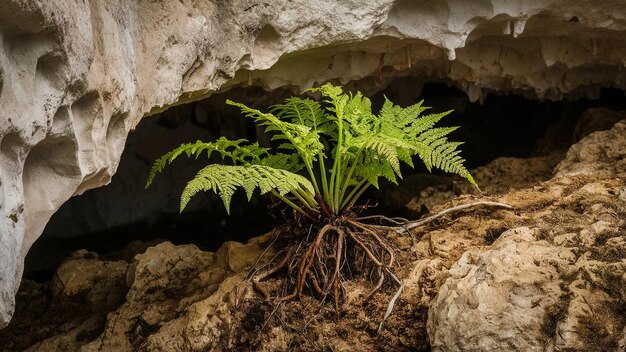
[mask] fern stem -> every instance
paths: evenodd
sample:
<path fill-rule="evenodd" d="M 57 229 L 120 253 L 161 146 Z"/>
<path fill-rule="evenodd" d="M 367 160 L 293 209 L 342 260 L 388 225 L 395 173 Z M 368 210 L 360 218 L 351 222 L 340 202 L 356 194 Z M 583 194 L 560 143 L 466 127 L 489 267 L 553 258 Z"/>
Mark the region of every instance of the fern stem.
<path fill-rule="evenodd" d="M 274 190 L 271 190 L 272 195 L 273 195 L 292 208 L 302 214 L 306 216 L 310 216 L 304 210 L 291 201 Z"/>
<path fill-rule="evenodd" d="M 354 187 L 347 197 L 343 199 L 341 206 L 341 208 L 344 208 L 352 198 L 358 191 L 367 181 L 366 179 L 363 179 L 355 186 Z"/>
<path fill-rule="evenodd" d="M 320 151 L 318 155 L 319 166 L 320 170 L 320 174 L 323 191 L 323 199 L 328 202 L 328 192 L 327 175 L 325 167 L 324 159 L 324 155 L 322 151 Z"/>
<path fill-rule="evenodd" d="M 360 197 L 371 185 L 371 183 L 367 183 L 364 187 L 362 187 L 360 191 L 355 195 L 348 205 L 348 208 L 351 208 Z"/>
<path fill-rule="evenodd" d="M 312 207 L 304 198 L 302 195 L 301 195 L 296 191 L 292 192 L 291 192 L 306 208 L 312 211 L 317 212 L 317 210 Z"/>
<path fill-rule="evenodd" d="M 334 187 L 333 194 L 333 206 L 335 210 L 335 212 L 338 212 L 339 208 L 339 206 L 338 202 L 341 179 L 342 169 L 342 165 L 341 160 L 338 164 L 338 166 L 336 174 Z"/>
<path fill-rule="evenodd" d="M 340 168 L 337 181 L 336 180 L 335 188 L 336 186 L 335 193 L 335 206 L 338 212 L 340 209 L 341 202 L 343 197 L 342 186 L 344 182 L 344 178 L 346 183 L 347 182 L 349 181 L 345 178 L 345 176 L 347 169 L 347 163 L 340 162 Z"/>
<path fill-rule="evenodd" d="M 310 195 L 300 188 L 296 188 L 294 193 L 292 192 L 308 209 L 315 212 L 319 212 L 318 208 L 318 204 Z"/>
<path fill-rule="evenodd" d="M 336 158 L 330 171 L 330 180 L 328 197 L 327 202 L 330 207 L 332 212 L 335 212 L 334 203 L 334 187 L 336 170 L 337 160 Z"/>
<path fill-rule="evenodd" d="M 338 124 L 338 140 L 336 148 L 335 162 L 333 168 L 333 173 L 331 176 L 331 207 L 334 213 L 338 213 L 339 209 L 338 199 L 339 188 L 341 169 L 341 151 L 343 143 L 343 131 L 342 120 L 341 116 L 337 110 Z"/>
<path fill-rule="evenodd" d="M 360 159 L 358 157 L 363 147 L 361 147 L 357 152 L 354 160 L 346 178 L 342 188 L 341 187 L 341 192 L 339 200 L 339 204 L 341 204 L 341 208 L 343 208 L 344 204 L 344 197 L 347 190 L 349 186 L 349 183 L 352 177 L 352 175 L 356 167 L 359 163 Z"/>
<path fill-rule="evenodd" d="M 310 179 L 312 183 L 316 193 L 320 193 L 320 191 L 317 183 L 316 178 L 313 172 L 311 165 L 310 166 L 307 162 L 305 165 L 310 177 Z"/>

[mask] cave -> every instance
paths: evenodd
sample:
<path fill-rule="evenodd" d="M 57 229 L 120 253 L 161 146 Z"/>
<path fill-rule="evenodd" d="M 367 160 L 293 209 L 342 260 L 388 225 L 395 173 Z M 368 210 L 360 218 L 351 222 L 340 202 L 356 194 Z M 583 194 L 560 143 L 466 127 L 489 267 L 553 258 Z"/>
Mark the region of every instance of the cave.
<path fill-rule="evenodd" d="M 226 1 L 6 1 L 0 5 L 0 263 L 0 350 L 58 351 L 307 351 L 311 350 L 416 351 L 626 351 L 626 13 L 622 2 L 554 1 L 531 3 L 444 0 L 440 1 L 378 0 L 370 2 Z M 362 92 L 375 115 L 389 101 L 404 107 L 423 101 L 429 113 L 452 111 L 436 125 L 458 129 L 422 130 L 413 114 L 391 127 L 357 108 L 343 131 L 335 101 L 320 101 L 326 135 L 309 146 L 329 149 L 358 134 L 360 144 L 328 153 L 363 164 L 355 172 L 344 164 L 340 174 L 323 171 L 332 164 L 266 164 L 260 158 L 248 166 L 256 170 L 274 168 L 274 176 L 262 179 L 276 192 L 262 195 L 240 177 L 248 172 L 214 154 L 209 158 L 178 158 L 145 187 L 155 159 L 185 142 L 244 139 L 263 148 L 282 148 L 276 131 L 269 132 L 226 101 L 231 100 L 266 112 L 291 97 L 322 99 L 333 91 L 349 101 Z M 200 192 L 180 211 L 182 190 L 196 172 L 209 164 L 242 172 L 228 175 L 239 182 L 228 212 L 226 192 Z M 458 146 L 463 160 L 448 168 Z M 382 146 L 373 130 L 394 140 Z M 399 118 L 405 110 L 391 108 L 385 112 Z M 357 131 L 357 123 L 368 120 L 368 131 Z M 362 196 L 353 208 L 351 195 Z M 311 132 L 300 125 L 298 135 Z"/>
<path fill-rule="evenodd" d="M 207 161 L 203 160 L 179 160 L 177 166 L 165 174 L 154 189 L 144 189 L 145 179 L 155 159 L 179 144 L 199 140 L 211 141 L 222 135 L 232 139 L 243 138 L 269 146 L 269 137 L 249 119 L 241 117 L 238 110 L 225 104 L 226 99 L 241 101 L 262 111 L 294 94 L 285 88 L 270 92 L 258 87 L 240 86 L 199 101 L 177 106 L 143 120 L 129 136 L 116 174 L 109 185 L 88 191 L 67 201 L 52 218 L 26 258 L 24 277 L 37 280 L 50 280 L 59 263 L 73 251 L 84 249 L 104 255 L 116 254 L 133 241 L 152 243 L 167 241 L 177 244 L 194 244 L 205 250 L 216 251 L 224 241 L 244 241 L 267 232 L 290 218 L 285 207 L 273 207 L 269 198 L 256 196 L 248 203 L 241 191 L 234 200 L 231 214 L 227 215 L 219 198 L 214 194 L 205 193 L 198 196 L 187 210 L 179 214 L 178 199 L 183 187 Z M 580 116 L 589 109 L 600 108 L 619 111 L 626 109 L 623 90 L 603 89 L 595 99 L 579 98 L 554 101 L 538 101 L 514 94 L 491 94 L 482 101 L 471 102 L 467 94 L 455 87 L 439 82 L 426 83 L 415 77 L 394 78 L 384 90 L 371 95 L 374 111 L 379 110 L 385 97 L 406 106 L 423 99 L 435 111 L 456 110 L 444 122 L 444 126 L 461 126 L 451 138 L 465 142 L 463 152 L 469 168 L 474 169 L 485 165 L 499 157 L 527 158 L 563 154 L 580 136 L 573 135 Z M 451 181 L 440 172 L 429 176 L 426 169 L 418 164 L 416 169 L 405 169 L 405 180 L 400 180 L 399 189 L 407 191 L 408 197 L 398 197 L 402 192 L 387 197 L 384 192 L 392 192 L 394 185 L 387 181 L 382 184 L 380 191 L 370 189 L 368 197 L 377 203 L 378 212 L 416 218 L 430 209 L 410 209 L 406 206 L 423 188 L 443 186 Z M 415 86 L 423 86 L 418 90 L 410 91 Z M 220 158 L 213 158 L 211 162 L 220 162 Z"/>

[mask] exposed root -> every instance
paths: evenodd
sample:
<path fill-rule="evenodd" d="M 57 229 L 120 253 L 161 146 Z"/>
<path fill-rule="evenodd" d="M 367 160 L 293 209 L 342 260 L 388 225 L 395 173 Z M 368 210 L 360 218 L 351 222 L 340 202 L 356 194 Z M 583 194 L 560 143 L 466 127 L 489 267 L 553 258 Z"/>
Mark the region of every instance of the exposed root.
<path fill-rule="evenodd" d="M 351 224 L 356 227 L 370 234 L 372 238 L 376 240 L 381 247 L 389 254 L 389 262 L 387 265 L 388 267 L 392 267 L 394 263 L 395 257 L 393 249 L 374 231 L 368 228 L 368 226 L 352 220 L 346 220 Z"/>
<path fill-rule="evenodd" d="M 382 230 L 392 230 L 400 233 L 403 231 L 408 231 L 437 219 L 445 215 L 455 212 L 463 210 L 468 208 L 481 206 L 496 207 L 508 209 L 513 209 L 513 207 L 507 204 L 490 201 L 477 201 L 479 202 L 470 203 L 452 207 L 422 219 L 411 221 L 402 222 L 395 218 L 377 217 L 369 217 L 357 218 L 357 221 L 377 218 L 388 221 L 397 226 L 390 226 L 370 224 L 363 224 L 370 228 Z"/>
<path fill-rule="evenodd" d="M 379 275 L 379 280 L 376 285 L 368 294 L 365 299 L 367 301 L 381 288 L 385 278 L 384 272 L 383 271 L 381 267 L 377 268 L 377 271 Z"/>
<path fill-rule="evenodd" d="M 283 259 L 276 265 L 264 268 L 256 275 L 251 278 L 254 288 L 266 299 L 271 299 L 270 294 L 262 287 L 261 282 L 282 270 L 286 270 L 289 276 L 295 279 L 290 294 L 273 298 L 278 301 L 283 302 L 300 298 L 307 287 L 315 294 L 323 299 L 329 295 L 332 299 L 338 313 L 341 305 L 343 281 L 346 274 L 362 272 L 368 267 L 372 267 L 380 273 L 380 281 L 372 294 L 381 288 L 385 275 L 382 270 L 391 268 L 395 263 L 395 254 L 393 249 L 382 236 L 365 225 L 347 218 L 337 218 L 334 224 L 325 224 L 310 241 L 308 238 L 303 239 L 298 247 L 293 246 L 290 250 L 285 250 Z M 356 264 L 360 262 L 361 268 Z"/>
<path fill-rule="evenodd" d="M 389 316 L 393 310 L 394 305 L 396 301 L 400 295 L 404 287 L 404 283 L 397 278 L 390 270 L 386 269 L 387 273 L 391 276 L 394 281 L 399 287 L 395 294 L 392 298 L 389 303 L 386 311 L 379 325 L 377 332 L 379 335 L 382 330 L 383 325 L 385 321 Z"/>
<path fill-rule="evenodd" d="M 377 258 L 372 252 L 359 238 L 356 234 L 349 230 L 347 232 L 350 238 L 355 241 L 358 245 L 365 253 L 374 264 L 378 267 L 379 267 L 383 266 L 382 261 Z"/>
<path fill-rule="evenodd" d="M 488 201 L 481 201 L 453 207 L 416 221 L 411 221 L 401 218 L 390 218 L 382 216 L 372 216 L 356 218 L 346 215 L 338 217 L 329 217 L 309 225 L 308 235 L 302 237 L 299 242 L 288 247 L 276 256 L 283 256 L 277 265 L 270 263 L 251 278 L 253 286 L 265 299 L 270 299 L 280 303 L 301 298 L 306 289 L 322 301 L 330 297 L 333 301 L 336 313 L 340 313 L 344 279 L 366 273 L 378 273 L 377 282 L 365 298 L 366 301 L 382 288 L 386 279 L 390 279 L 398 288 L 388 305 L 378 328 L 378 334 L 382 330 L 383 324 L 392 312 L 395 304 L 405 286 L 392 271 L 396 261 L 395 250 L 385 237 L 385 231 L 408 232 L 412 229 L 451 213 L 478 206 L 485 206 L 512 209 L 510 205 Z M 261 282 L 283 270 L 287 272 L 288 280 L 283 281 L 283 288 L 277 296 L 273 297 L 262 287 Z M 383 221 L 392 225 L 388 226 L 364 223 L 365 219 Z"/>
<path fill-rule="evenodd" d="M 393 217 L 391 218 L 386 216 L 380 215 L 371 215 L 369 216 L 365 216 L 356 218 L 357 221 L 370 220 L 380 220 L 385 221 L 393 225 L 401 225 L 410 222 L 410 220 L 404 218 L 398 217 Z"/>
<path fill-rule="evenodd" d="M 260 284 L 260 280 L 261 281 L 270 277 L 286 267 L 288 262 L 291 257 L 293 250 L 287 250 L 286 254 L 278 265 L 272 267 L 266 266 L 262 267 L 264 271 L 259 274 L 252 276 L 251 280 L 253 284 L 254 289 L 256 289 L 265 299 L 269 299 L 270 295 Z"/>

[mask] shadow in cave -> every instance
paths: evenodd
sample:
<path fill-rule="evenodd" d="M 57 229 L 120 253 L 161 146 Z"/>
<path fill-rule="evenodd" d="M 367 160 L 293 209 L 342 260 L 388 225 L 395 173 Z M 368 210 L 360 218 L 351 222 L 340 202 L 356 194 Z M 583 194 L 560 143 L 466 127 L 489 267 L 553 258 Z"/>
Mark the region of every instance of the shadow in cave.
<path fill-rule="evenodd" d="M 43 234 L 35 243 L 26 257 L 24 277 L 36 281 L 49 280 L 62 260 L 75 250 L 84 249 L 95 252 L 105 258 L 133 258 L 124 256 L 123 249 L 134 241 L 148 242 L 170 241 L 176 244 L 194 244 L 203 249 L 214 251 L 226 240 L 241 241 L 265 233 L 290 216 L 284 206 L 273 204 L 268 197 L 255 197 L 249 204 L 241 191 L 233 198 L 231 215 L 227 216 L 219 198 L 212 194 L 200 194 L 194 198 L 185 212 L 178 214 L 178 200 L 184 185 L 207 162 L 203 160 L 179 160 L 156 179 L 155 184 L 146 192 L 143 186 L 153 160 L 182 143 L 198 140 L 214 140 L 220 136 L 257 140 L 268 146 L 268 137 L 248 119 L 241 118 L 238 110 L 223 103 L 228 98 L 262 109 L 291 95 L 286 89 L 268 92 L 256 87 L 244 88 L 239 87 L 224 93 L 216 94 L 205 100 L 175 107 L 156 116 L 144 119 L 129 137 L 117 172 L 110 185 L 89 191 L 68 201 L 52 218 Z M 372 96 L 374 110 L 380 109 L 385 96 L 396 103 L 405 106 L 422 99 L 436 112 L 451 109 L 456 110 L 442 121 L 443 126 L 461 126 L 450 138 L 465 142 L 462 149 L 469 168 L 475 168 L 503 156 L 524 158 L 566 150 L 572 142 L 572 132 L 581 113 L 591 107 L 605 107 L 617 110 L 626 109 L 626 100 L 622 91 L 605 88 L 598 99 L 582 99 L 545 102 L 529 100 L 517 95 L 489 95 L 483 103 L 471 102 L 461 90 L 441 83 L 426 84 L 418 97 L 410 88 L 419 85 L 416 77 L 397 78 L 383 91 Z M 420 214 L 396 204 L 390 204 L 380 195 L 390 191 L 393 185 L 383 181 L 381 191 L 371 190 L 362 199 L 371 199 L 378 207 L 366 211 L 415 218 Z M 404 177 L 427 171 L 416 162 L 417 169 L 403 168 Z M 439 179 L 433 177 L 430 185 L 435 185 Z M 410 189 L 416 195 L 420 193 Z"/>

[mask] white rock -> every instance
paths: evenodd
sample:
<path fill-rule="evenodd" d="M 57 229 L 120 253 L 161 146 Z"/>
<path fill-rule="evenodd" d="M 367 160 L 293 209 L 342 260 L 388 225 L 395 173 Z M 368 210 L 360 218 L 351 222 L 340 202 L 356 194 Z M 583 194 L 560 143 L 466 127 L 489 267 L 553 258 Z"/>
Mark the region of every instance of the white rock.
<path fill-rule="evenodd" d="M 499 351 L 504 350 L 527 351 L 544 351 L 552 336 L 546 336 L 540 332 L 542 328 L 550 319 L 549 312 L 558 306 L 562 290 L 560 286 L 559 273 L 573 266 L 576 257 L 569 249 L 549 246 L 545 241 L 538 241 L 533 230 L 524 227 L 510 230 L 502 234 L 491 248 L 472 261 L 461 259 L 450 269 L 451 276 L 444 284 L 429 309 L 428 328 L 432 351 Z"/>
<path fill-rule="evenodd" d="M 505 232 L 492 245 L 483 250 L 477 249 L 467 251 L 449 270 L 450 276 L 440 288 L 429 307 L 428 332 L 433 351 L 545 351 L 614 350 L 625 342 L 622 331 L 626 273 L 626 262 L 623 258 L 625 240 L 616 227 L 620 220 L 615 216 L 609 221 L 594 221 L 600 213 L 595 212 L 582 215 L 574 221 L 564 221 L 557 225 L 544 224 L 536 228 L 520 227 Z M 559 207 L 566 209 L 588 197 L 584 191 L 578 190 L 579 198 L 565 197 Z M 556 232 L 582 225 L 583 229 L 578 233 L 564 233 L 551 237 L 550 230 L 555 227 Z M 616 207 L 624 207 L 616 198 L 605 198 L 615 200 Z M 546 214 L 545 210 L 536 214 Z M 602 240 L 599 236 L 609 237 Z"/>
<path fill-rule="evenodd" d="M 579 142 L 573 145 L 568 151 L 565 158 L 555 169 L 555 175 L 597 174 L 601 175 L 618 176 L 623 173 L 626 163 L 626 141 L 623 137 L 626 133 L 626 121 L 620 121 L 612 129 L 604 131 L 599 131 L 590 134 Z M 600 185 L 589 184 L 584 187 L 591 194 L 600 194 L 606 191 Z"/>

